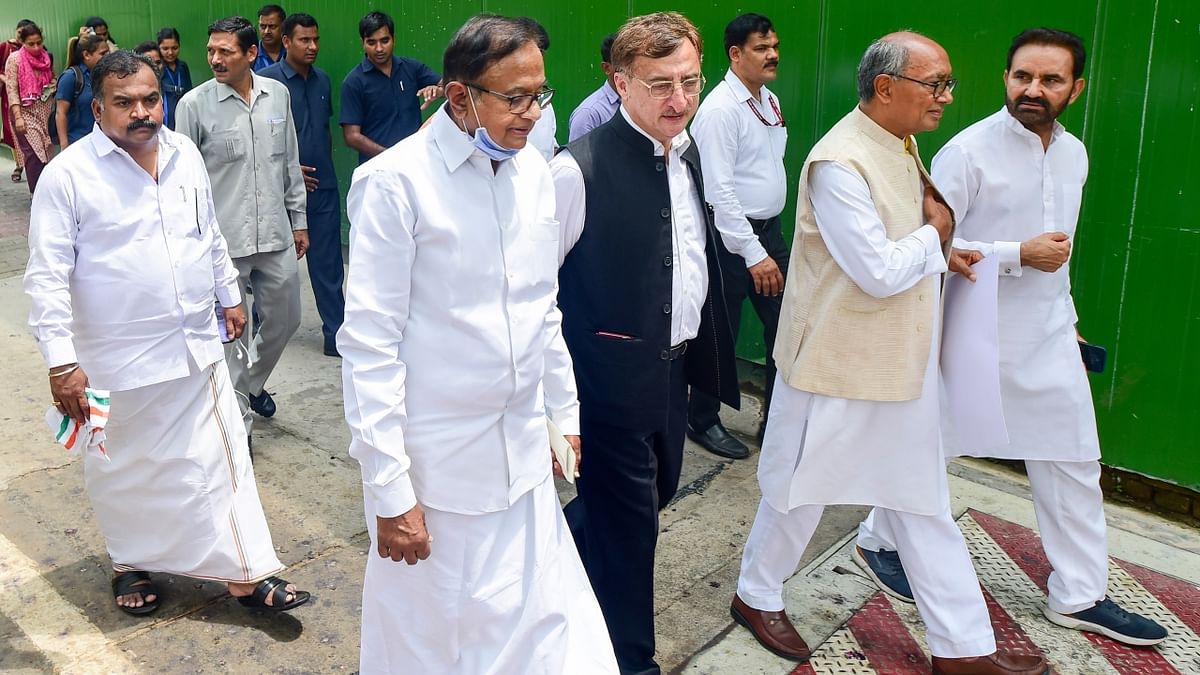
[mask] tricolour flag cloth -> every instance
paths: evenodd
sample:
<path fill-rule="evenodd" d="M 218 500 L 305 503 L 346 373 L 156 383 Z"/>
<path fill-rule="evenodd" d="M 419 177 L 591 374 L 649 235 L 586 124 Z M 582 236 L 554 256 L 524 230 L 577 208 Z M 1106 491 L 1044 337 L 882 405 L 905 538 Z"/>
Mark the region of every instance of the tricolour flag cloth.
<path fill-rule="evenodd" d="M 107 460 L 108 456 L 104 445 L 105 437 L 104 429 L 109 417 L 110 400 L 109 391 L 94 389 L 89 387 L 84 391 L 90 408 L 90 417 L 82 426 L 69 416 L 61 412 L 54 406 L 49 407 L 45 414 L 46 421 L 54 434 L 56 441 L 61 444 L 73 455 L 79 455 L 86 449 L 94 450 Z"/>

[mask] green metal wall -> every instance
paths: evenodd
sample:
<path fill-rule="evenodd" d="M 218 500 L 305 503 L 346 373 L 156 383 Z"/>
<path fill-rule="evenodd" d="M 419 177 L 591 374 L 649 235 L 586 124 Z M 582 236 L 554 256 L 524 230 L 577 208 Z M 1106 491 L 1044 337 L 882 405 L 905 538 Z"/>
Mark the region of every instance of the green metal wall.
<path fill-rule="evenodd" d="M 922 140 L 926 160 L 955 132 L 1002 106 L 1004 57 L 1010 37 L 1030 25 L 1053 25 L 1079 32 L 1091 50 L 1086 93 L 1063 120 L 1090 148 L 1091 168 L 1073 262 L 1075 295 L 1084 336 L 1110 348 L 1110 370 L 1092 379 L 1106 463 L 1200 489 L 1200 390 L 1200 266 L 1200 197 L 1200 128 L 1196 110 L 1200 97 L 1200 4 L 1194 0 L 1061 0 L 1033 5 L 993 0 L 930 0 L 917 4 L 870 0 L 766 0 L 753 4 L 716 0 L 701 2 L 506 0 L 453 0 L 378 2 L 334 0 L 286 1 L 285 8 L 310 12 L 321 22 L 323 50 L 318 63 L 338 81 L 360 58 L 356 20 L 372 8 L 390 12 L 397 20 L 398 52 L 420 58 L 440 70 L 440 51 L 455 28 L 476 11 L 532 15 L 544 23 L 553 38 L 546 69 L 556 89 L 560 141 L 565 140 L 567 118 L 576 103 L 600 83 L 598 41 L 629 15 L 664 9 L 682 10 L 697 23 L 708 42 L 705 71 L 711 83 L 722 76 L 726 63 L 720 44 L 724 24 L 739 12 L 756 11 L 773 17 L 784 48 L 777 90 L 791 131 L 786 165 L 794 177 L 810 145 L 854 103 L 853 73 L 859 56 L 871 38 L 905 27 L 926 33 L 946 46 L 961 82 L 940 129 Z M 14 26 L 18 18 L 30 17 L 46 27 L 48 42 L 61 58 L 67 35 L 89 14 L 105 15 L 118 42 L 127 48 L 165 25 L 175 25 L 183 35 L 183 57 L 201 80 L 208 74 L 204 59 L 205 25 L 214 18 L 238 12 L 253 19 L 258 3 L 140 0 L 57 0 L 36 5 L 0 0 L 0 26 Z M 738 343 L 743 357 L 762 359 L 760 328 L 749 311 Z M 354 165 L 354 154 L 335 142 L 339 173 L 345 185 Z"/>

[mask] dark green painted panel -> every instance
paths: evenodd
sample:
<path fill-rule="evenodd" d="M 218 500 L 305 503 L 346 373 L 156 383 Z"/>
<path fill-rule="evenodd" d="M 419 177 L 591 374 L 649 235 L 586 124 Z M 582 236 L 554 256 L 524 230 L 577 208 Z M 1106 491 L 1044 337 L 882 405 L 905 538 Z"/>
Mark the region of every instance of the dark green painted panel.
<path fill-rule="evenodd" d="M 1075 292 L 1083 329 L 1090 339 L 1110 345 L 1111 371 L 1093 384 L 1106 462 L 1200 488 L 1200 415 L 1196 411 L 1200 398 L 1200 265 L 1200 226 L 1195 215 L 1200 208 L 1200 126 L 1196 122 L 1200 99 L 1200 4 L 1184 0 L 1138 3 L 1136 9 L 1117 3 L 1106 3 L 1100 16 L 1098 57 L 1085 140 L 1089 144 L 1092 166 L 1083 214 L 1088 236 L 1080 235 L 1074 259 Z"/>
<path fill-rule="evenodd" d="M 854 70 L 869 41 L 891 30 L 910 28 L 925 32 L 946 47 L 961 83 L 939 130 L 921 138 L 926 161 L 955 132 L 1002 106 L 1004 57 L 1012 35 L 1031 24 L 1053 25 L 1079 32 L 1090 48 L 1085 95 L 1062 119 L 1090 148 L 1091 168 L 1073 260 L 1073 280 L 1081 330 L 1090 340 L 1110 347 L 1110 371 L 1092 379 L 1106 462 L 1200 489 L 1200 321 L 1200 158 L 1200 4 L 1192 0 L 1063 0 L 1022 9 L 1005 0 L 930 0 L 920 5 L 869 0 L 852 3 L 829 0 L 764 0 L 752 6 L 721 0 L 694 2 L 640 0 L 559 2 L 548 0 L 472 0 L 376 2 L 369 0 L 307 0 L 302 6 L 283 2 L 289 10 L 305 9 L 321 22 L 323 52 L 318 63 L 338 82 L 361 57 L 357 18 L 377 7 L 397 17 L 397 52 L 419 58 L 439 70 L 444 43 L 465 18 L 480 10 L 534 16 L 546 25 L 553 42 L 547 58 L 548 79 L 559 92 L 555 102 L 560 142 L 565 140 L 569 111 L 601 82 L 597 51 L 600 40 L 631 14 L 670 9 L 683 11 L 698 24 L 706 41 L 704 72 L 713 86 L 728 66 L 721 44 L 724 24 L 741 11 L 757 11 L 773 17 L 783 46 L 780 77 L 775 86 L 790 128 L 786 165 L 792 180 L 784 228 L 791 231 L 798 170 L 811 144 L 855 103 Z M 183 34 L 183 56 L 201 80 L 209 75 L 204 59 L 205 25 L 214 18 L 236 12 L 253 13 L 259 5 L 217 0 L 187 2 L 152 0 L 57 0 L 36 5 L 0 0 L 0 26 L 10 26 L 26 15 L 42 23 L 60 64 L 66 39 L 89 13 L 104 14 L 121 46 L 129 47 L 164 25 L 175 25 Z M 762 359 L 761 328 L 748 309 L 739 342 L 741 356 Z M 336 142 L 339 175 L 344 189 L 355 162 L 354 154 Z"/>

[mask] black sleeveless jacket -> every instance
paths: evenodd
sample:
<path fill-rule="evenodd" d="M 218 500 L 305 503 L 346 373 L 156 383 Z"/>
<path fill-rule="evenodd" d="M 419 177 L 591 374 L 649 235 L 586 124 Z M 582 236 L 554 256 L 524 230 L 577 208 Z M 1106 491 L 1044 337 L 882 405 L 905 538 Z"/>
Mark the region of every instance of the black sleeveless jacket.
<path fill-rule="evenodd" d="M 586 217 L 583 233 L 560 267 L 559 305 L 563 314 L 563 334 L 572 356 L 583 414 L 613 425 L 639 429 L 665 429 L 668 407 L 672 298 L 672 254 L 671 201 L 665 162 L 653 154 L 653 144 L 619 115 L 567 146 L 582 171 L 585 185 Z M 736 409 L 740 403 L 732 333 L 723 299 L 722 278 L 716 253 L 719 240 L 711 209 L 705 201 L 699 155 L 693 143 L 682 155 L 701 200 L 705 223 L 709 288 L 698 333 L 683 356 L 689 384 L 715 396 Z M 625 340 L 597 333 L 610 333 L 633 337 Z"/>

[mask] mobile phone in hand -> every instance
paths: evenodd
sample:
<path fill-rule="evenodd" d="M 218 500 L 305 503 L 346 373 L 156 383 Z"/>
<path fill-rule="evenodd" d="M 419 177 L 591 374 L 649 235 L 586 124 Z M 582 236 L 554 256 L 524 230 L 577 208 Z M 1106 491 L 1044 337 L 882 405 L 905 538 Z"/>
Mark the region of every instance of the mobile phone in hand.
<path fill-rule="evenodd" d="M 218 332 L 222 343 L 229 343 L 234 340 L 229 335 L 225 318 L 225 312 L 223 307 L 218 302 L 214 304 L 218 330 Z"/>
<path fill-rule="evenodd" d="M 1081 355 L 1085 368 L 1088 372 L 1099 373 L 1104 372 L 1106 365 L 1107 350 L 1103 347 L 1080 340 L 1079 344 Z"/>

